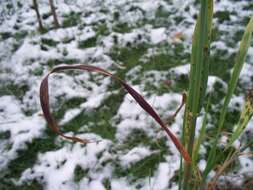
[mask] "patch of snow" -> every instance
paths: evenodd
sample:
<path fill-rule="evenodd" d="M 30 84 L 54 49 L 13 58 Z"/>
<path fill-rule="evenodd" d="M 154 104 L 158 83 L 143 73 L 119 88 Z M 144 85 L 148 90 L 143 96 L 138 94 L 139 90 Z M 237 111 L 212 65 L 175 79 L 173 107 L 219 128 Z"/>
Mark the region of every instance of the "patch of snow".
<path fill-rule="evenodd" d="M 77 108 L 73 108 L 75 109 L 70 109 L 65 113 L 63 118 L 59 123 L 60 125 L 64 125 L 66 123 L 70 121 L 74 118 L 81 113 L 81 109 Z"/>
<path fill-rule="evenodd" d="M 185 74 L 189 74 L 190 72 L 190 65 L 189 64 L 185 64 L 187 65 L 178 66 L 171 69 L 170 70 L 171 73 L 175 73 L 177 75 Z"/>
<path fill-rule="evenodd" d="M 135 163 L 152 154 L 152 153 L 148 148 L 144 147 L 136 147 L 132 149 L 126 154 L 121 157 L 120 156 L 121 165 L 125 167 L 129 167 L 131 164 Z"/>
<path fill-rule="evenodd" d="M 157 44 L 165 40 L 166 40 L 167 36 L 165 33 L 166 29 L 164 28 L 155 28 L 157 29 L 152 29 L 151 32 L 151 41 L 153 44 Z"/>
<path fill-rule="evenodd" d="M 107 151 L 110 145 L 110 141 L 102 141 L 98 143 L 92 143 L 88 144 L 84 147 L 78 143 L 73 144 L 75 145 L 68 144 L 61 148 L 55 151 L 51 151 L 38 155 L 38 159 L 36 164 L 31 168 L 27 169 L 23 172 L 19 182 L 20 183 L 27 180 L 38 179 L 42 177 L 46 185 L 44 189 L 67 189 L 65 190 L 76 188 L 76 185 L 73 180 L 74 171 L 76 166 L 78 165 L 82 167 L 82 169 L 89 169 L 91 179 L 89 183 L 82 189 L 95 189 L 97 188 L 103 190 L 104 188 L 101 182 L 105 177 L 111 176 L 111 171 L 106 168 L 102 169 L 102 171 L 97 171 L 99 166 L 97 165 L 99 161 L 96 155 L 103 151 Z M 107 175 L 102 172 L 109 172 Z"/>
<path fill-rule="evenodd" d="M 2 96 L 0 99 L 0 111 L 1 109 L 0 116 L 0 133 L 9 132 L 10 134 L 10 139 L 4 140 L 0 147 L 0 168 L 6 167 L 9 162 L 17 157 L 17 151 L 26 148 L 26 142 L 30 142 L 34 139 L 42 136 L 45 128 L 45 121 L 43 117 L 36 113 L 31 116 L 26 116 L 22 113 L 21 106 L 20 102 L 16 98 L 12 96 Z"/>

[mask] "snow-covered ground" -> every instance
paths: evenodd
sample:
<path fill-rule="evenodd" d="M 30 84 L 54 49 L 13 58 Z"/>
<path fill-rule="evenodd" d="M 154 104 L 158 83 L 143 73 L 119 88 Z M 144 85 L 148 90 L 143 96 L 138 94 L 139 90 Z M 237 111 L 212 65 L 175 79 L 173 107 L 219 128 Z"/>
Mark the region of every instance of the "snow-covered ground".
<path fill-rule="evenodd" d="M 69 142 L 55 135 L 48 129 L 41 110 L 38 89 L 43 76 L 51 70 L 53 66 L 64 64 L 88 64 L 101 67 L 123 78 L 144 96 L 164 119 L 173 114 L 181 102 L 181 93 L 186 90 L 189 70 L 191 38 L 198 8 L 193 0 L 168 1 L 164 0 L 56 0 L 57 13 L 62 27 L 53 30 L 53 20 L 48 2 L 44 0 L 39 1 L 39 8 L 46 31 L 42 33 L 37 32 L 38 25 L 35 12 L 31 7 L 31 1 L 11 0 L 1 2 L 0 37 L 0 171 L 0 189 L 13 188 L 20 185 L 27 189 L 36 188 L 35 181 L 44 189 L 51 190 L 57 189 L 124 190 L 140 189 L 145 190 L 154 190 L 177 189 L 176 180 L 180 163 L 179 153 L 157 124 L 136 104 L 134 100 L 109 78 L 96 74 L 85 72 L 73 72 L 57 73 L 50 77 L 49 84 L 51 108 L 62 127 L 64 133 L 98 141 L 84 146 L 78 143 Z M 214 34 L 212 46 L 212 57 L 211 76 L 208 81 L 208 91 L 221 95 L 225 93 L 227 76 L 230 71 L 234 53 L 238 49 L 240 37 L 248 19 L 253 13 L 253 3 L 248 1 L 234 1 L 224 0 L 215 2 Z M 253 74 L 253 45 L 249 50 L 249 55 L 241 75 L 238 88 L 230 106 L 232 112 L 235 107 L 240 111 L 246 90 L 252 88 Z M 239 160 L 239 175 L 249 175 L 253 173 L 252 157 L 242 156 Z M 181 132 L 183 111 L 181 111 L 170 127 L 173 132 L 179 136 Z M 202 156 L 199 165 L 200 169 L 204 168 L 206 163 L 203 155 L 207 152 L 204 144 L 201 148 Z M 223 97 L 219 97 L 217 104 L 212 107 L 215 113 L 218 109 Z M 248 125 L 248 136 L 253 134 L 253 122 Z M 214 121 L 210 118 L 209 128 L 214 127 Z M 167 80 L 171 81 L 171 87 L 164 85 Z M 219 91 L 214 87 L 220 85 Z"/>

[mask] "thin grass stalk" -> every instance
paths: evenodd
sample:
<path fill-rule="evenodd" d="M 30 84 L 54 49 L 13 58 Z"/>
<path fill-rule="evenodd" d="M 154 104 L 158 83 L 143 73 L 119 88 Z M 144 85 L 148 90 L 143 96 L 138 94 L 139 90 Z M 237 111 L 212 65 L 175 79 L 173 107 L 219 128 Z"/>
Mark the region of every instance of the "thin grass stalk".
<path fill-rule="evenodd" d="M 198 155 L 200 148 L 201 145 L 204 140 L 204 139 L 206 135 L 207 115 L 208 117 L 209 108 L 211 101 L 211 96 L 209 96 L 207 105 L 206 105 L 204 118 L 203 119 L 202 124 L 199 135 L 198 139 L 196 141 L 194 148 L 192 159 L 192 164 L 194 168 L 197 166 Z"/>
<path fill-rule="evenodd" d="M 56 12 L 56 8 L 55 8 L 53 0 L 49 0 L 49 5 L 50 3 L 51 10 L 53 17 L 54 22 L 54 26 L 56 29 L 59 28 L 60 25 L 58 20 Z"/>
<path fill-rule="evenodd" d="M 253 116 L 253 88 L 246 97 L 243 109 L 241 113 L 239 121 L 235 128 L 234 133 L 233 131 L 231 138 L 230 136 L 229 142 L 227 146 L 227 148 L 233 144 L 235 140 L 239 138 L 243 131 L 246 127 L 250 120 Z"/>
<path fill-rule="evenodd" d="M 228 89 L 221 112 L 219 119 L 217 132 L 214 141 L 212 145 L 212 148 L 209 154 L 206 167 L 203 174 L 203 180 L 205 180 L 207 176 L 214 166 L 216 162 L 216 156 L 217 145 L 219 137 L 220 132 L 222 131 L 225 120 L 228 105 L 235 90 L 241 71 L 246 58 L 246 57 L 251 41 L 253 29 L 253 18 L 252 16 L 248 24 L 241 40 L 239 50 L 237 54 L 234 67 L 231 78 L 228 85 Z"/>
<path fill-rule="evenodd" d="M 183 178 L 184 171 L 182 170 L 184 170 L 183 163 L 183 159 L 181 155 L 180 156 L 180 163 L 179 174 L 178 189 L 179 190 L 183 189 L 182 188 Z M 181 134 L 181 139 L 183 146 L 186 146 L 186 137 L 185 133 L 186 129 L 184 128 L 186 128 L 187 116 L 187 110 L 185 106 L 184 114 L 183 127 L 182 136 Z"/>
<path fill-rule="evenodd" d="M 207 84 L 209 61 L 208 62 L 209 52 L 210 40 L 212 20 L 213 8 L 213 0 L 201 0 L 201 8 L 200 12 L 194 32 L 192 46 L 191 66 L 190 73 L 189 98 L 188 96 L 187 106 L 185 128 L 184 126 L 186 136 L 185 140 L 187 143 L 187 149 L 192 158 L 193 152 L 196 123 L 197 117 L 199 113 L 202 106 L 203 100 Z M 192 189 L 192 164 L 188 163 L 185 163 L 184 171 L 183 190 Z"/>
<path fill-rule="evenodd" d="M 39 7 L 37 1 L 38 0 L 33 0 L 33 4 L 35 12 L 36 12 L 36 16 L 38 21 L 39 26 L 39 30 L 41 33 L 44 29 L 42 22 L 41 15 L 40 17 Z"/>

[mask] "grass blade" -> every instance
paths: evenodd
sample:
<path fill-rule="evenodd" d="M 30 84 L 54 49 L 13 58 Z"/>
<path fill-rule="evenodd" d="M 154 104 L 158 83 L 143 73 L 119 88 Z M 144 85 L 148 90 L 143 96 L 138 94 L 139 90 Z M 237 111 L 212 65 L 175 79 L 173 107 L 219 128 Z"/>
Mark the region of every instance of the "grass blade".
<path fill-rule="evenodd" d="M 251 90 L 246 98 L 243 110 L 240 117 L 238 124 L 236 127 L 236 128 L 229 140 L 227 147 L 231 146 L 235 140 L 239 138 L 241 134 L 246 127 L 253 115 L 253 90 Z"/>
<path fill-rule="evenodd" d="M 218 126 L 220 131 L 223 126 L 226 114 L 226 112 L 228 105 L 236 87 L 239 77 L 241 71 L 246 58 L 247 52 L 250 45 L 252 36 L 253 28 L 253 17 L 252 17 L 249 22 L 247 26 L 241 41 L 239 51 L 238 51 L 234 67 L 233 71 L 232 76 L 229 82 L 227 95 L 226 95 L 222 110 Z"/>
<path fill-rule="evenodd" d="M 190 74 L 189 95 L 187 103 L 186 112 L 186 116 L 184 117 L 186 126 L 184 126 L 185 131 L 184 133 L 185 137 L 184 141 L 187 142 L 187 148 L 188 152 L 192 157 L 195 136 L 196 122 L 197 117 L 202 106 L 203 98 L 205 94 L 207 83 L 208 73 L 209 55 L 209 51 L 211 31 L 212 24 L 213 10 L 213 0 L 201 0 L 201 8 L 195 28 L 193 37 L 192 48 L 191 63 Z M 184 169 L 183 190 L 192 189 L 191 179 L 192 175 L 192 168 L 191 164 L 186 164 Z"/>
<path fill-rule="evenodd" d="M 62 65 L 64 66 L 59 66 L 55 67 L 49 74 L 48 73 L 42 81 L 40 88 L 40 97 L 41 105 L 45 118 L 47 121 L 50 128 L 55 132 L 61 136 L 67 139 L 69 139 L 78 142 L 85 143 L 85 144 L 90 142 L 89 140 L 83 139 L 76 137 L 65 136 L 64 134 L 60 132 L 60 129 L 57 123 L 53 117 L 50 111 L 49 101 L 48 84 L 48 79 L 50 74 L 61 71 L 66 70 L 73 70 L 73 69 L 86 71 L 93 72 L 97 72 L 107 76 L 109 76 L 120 83 L 125 89 L 136 101 L 151 117 L 153 117 L 170 138 L 173 142 L 187 163 L 191 161 L 189 154 L 177 138 L 166 126 L 163 122 L 162 120 L 156 112 L 142 96 L 129 85 L 127 83 L 116 76 L 113 75 L 107 71 L 98 67 L 87 65 Z"/>
<path fill-rule="evenodd" d="M 224 102 L 221 112 L 218 124 L 218 127 L 215 139 L 211 150 L 208 157 L 207 164 L 207 165 L 204 172 L 204 178 L 206 178 L 209 173 L 212 169 L 216 161 L 216 152 L 219 135 L 223 127 L 225 119 L 227 108 L 235 89 L 244 63 L 245 61 L 249 46 L 250 46 L 252 36 L 253 28 L 253 18 L 252 16 L 247 26 L 241 41 L 238 53 L 237 54 L 233 71 L 231 78 L 228 85 L 228 91 L 226 96 Z"/>
<path fill-rule="evenodd" d="M 207 118 L 210 105 L 211 101 L 211 96 L 209 96 L 207 106 L 206 104 L 204 119 L 203 117 L 202 125 L 201 127 L 199 136 L 195 143 L 194 148 L 192 159 L 192 164 L 194 168 L 196 167 L 198 158 L 198 154 L 199 152 L 200 146 L 204 140 L 204 139 L 206 135 L 206 130 Z"/>

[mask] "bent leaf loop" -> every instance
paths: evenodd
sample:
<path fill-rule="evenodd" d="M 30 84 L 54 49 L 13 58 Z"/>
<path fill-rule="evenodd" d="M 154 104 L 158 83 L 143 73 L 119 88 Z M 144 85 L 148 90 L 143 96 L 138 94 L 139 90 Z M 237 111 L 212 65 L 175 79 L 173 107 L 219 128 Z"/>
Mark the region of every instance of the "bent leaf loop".
<path fill-rule="evenodd" d="M 81 70 L 91 72 L 95 72 L 108 76 L 112 77 L 112 78 L 120 83 L 125 89 L 136 101 L 147 113 L 157 121 L 161 127 L 171 139 L 177 148 L 178 150 L 182 155 L 186 162 L 190 162 L 191 160 L 190 156 L 186 150 L 177 138 L 163 122 L 162 120 L 156 112 L 144 98 L 136 91 L 129 85 L 124 81 L 116 76 L 105 70 L 95 66 L 78 64 L 76 65 L 64 65 L 58 66 L 53 68 L 51 72 L 47 74 L 43 80 L 42 80 L 40 88 L 40 100 L 42 109 L 46 120 L 49 126 L 54 132 L 58 134 L 64 138 L 77 142 L 83 143 L 85 144 L 90 142 L 89 140 L 83 139 L 73 136 L 67 136 L 62 133 L 56 121 L 52 115 L 50 111 L 49 101 L 48 84 L 48 79 L 50 75 L 50 74 L 61 71 L 66 70 Z"/>

